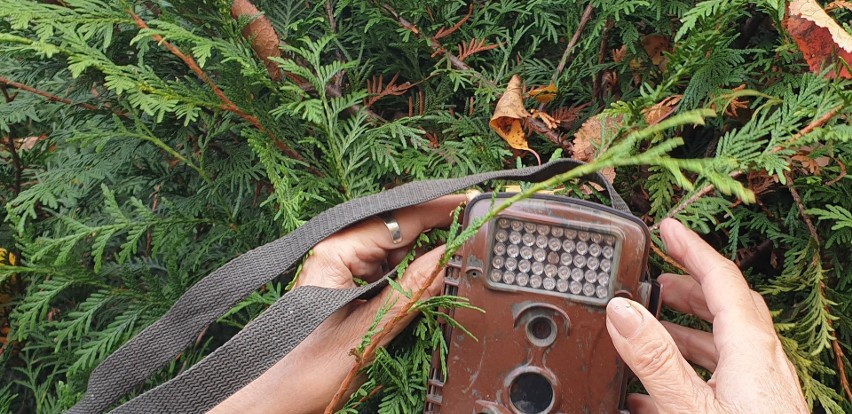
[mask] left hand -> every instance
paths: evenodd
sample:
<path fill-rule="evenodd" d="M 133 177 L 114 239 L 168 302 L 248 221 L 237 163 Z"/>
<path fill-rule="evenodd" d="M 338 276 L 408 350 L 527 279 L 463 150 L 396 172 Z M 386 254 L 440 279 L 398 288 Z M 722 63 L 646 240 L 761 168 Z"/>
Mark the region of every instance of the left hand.
<path fill-rule="evenodd" d="M 353 302 L 333 314 L 301 343 L 265 373 L 213 409 L 211 413 L 315 413 L 323 410 L 357 361 L 350 351 L 358 346 L 381 308 L 389 303 L 394 305 L 385 318 L 390 320 L 404 305 L 407 299 L 392 289 L 387 287 L 380 295 L 367 301 Z M 394 245 L 389 231 L 380 218 L 371 218 L 343 230 L 316 245 L 311 256 L 306 259 L 295 286 L 316 286 L 341 289 L 356 287 L 353 276 L 371 283 L 383 275 L 383 266 L 395 267 L 405 256 L 418 236 L 428 229 L 449 226 L 453 210 L 466 200 L 465 195 L 452 195 L 392 212 L 401 229 L 402 241 Z M 399 282 L 404 289 L 414 291 L 422 287 L 436 267 L 445 249 L 441 246 L 420 256 L 409 265 Z M 402 330 L 416 315 L 410 312 L 402 321 L 391 328 L 390 335 L 385 336 L 381 345 L 385 345 Z M 439 294 L 443 283 L 443 269 L 429 287 L 422 299 Z"/>

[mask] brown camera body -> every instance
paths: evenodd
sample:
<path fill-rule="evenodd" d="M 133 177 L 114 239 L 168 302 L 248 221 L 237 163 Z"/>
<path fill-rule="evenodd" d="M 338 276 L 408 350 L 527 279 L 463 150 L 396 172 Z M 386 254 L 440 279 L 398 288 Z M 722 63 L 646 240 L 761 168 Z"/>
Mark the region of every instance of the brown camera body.
<path fill-rule="evenodd" d="M 631 298 L 646 306 L 658 300 L 659 289 L 647 279 L 646 268 L 650 239 L 646 225 L 634 217 L 601 205 L 565 197 L 538 195 L 512 205 L 482 227 L 459 251 L 447 267 L 444 293 L 463 297 L 480 310 L 463 308 L 448 309 L 449 315 L 472 335 L 444 323 L 444 335 L 449 348 L 446 361 L 447 371 L 443 372 L 440 359 L 436 353 L 428 387 L 425 413 L 512 413 L 617 413 L 623 408 L 628 370 L 613 346 L 605 325 L 605 308 L 610 299 L 617 296 Z M 465 210 L 464 227 L 506 199 L 512 194 L 483 194 L 471 201 Z"/>

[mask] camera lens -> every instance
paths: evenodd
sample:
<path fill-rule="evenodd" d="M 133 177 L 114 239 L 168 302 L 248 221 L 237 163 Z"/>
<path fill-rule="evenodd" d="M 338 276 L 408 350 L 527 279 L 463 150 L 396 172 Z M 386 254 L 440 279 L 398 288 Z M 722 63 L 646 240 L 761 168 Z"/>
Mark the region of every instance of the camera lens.
<path fill-rule="evenodd" d="M 554 394 L 553 388 L 549 381 L 542 375 L 535 373 L 524 373 L 515 378 L 510 388 L 510 400 L 515 409 L 522 413 L 531 414 L 543 413 L 553 404 Z"/>
<path fill-rule="evenodd" d="M 548 339 L 551 335 L 554 329 L 554 324 L 551 319 L 543 316 L 539 316 L 530 321 L 528 325 L 527 324 L 528 333 L 533 337 L 540 340 L 544 340 Z"/>

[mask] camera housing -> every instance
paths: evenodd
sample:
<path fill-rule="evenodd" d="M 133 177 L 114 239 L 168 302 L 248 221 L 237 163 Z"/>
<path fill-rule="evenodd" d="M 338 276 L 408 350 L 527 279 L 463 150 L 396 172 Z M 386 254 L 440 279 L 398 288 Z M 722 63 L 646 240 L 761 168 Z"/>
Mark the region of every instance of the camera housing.
<path fill-rule="evenodd" d="M 609 300 L 617 296 L 633 299 L 659 313 L 659 286 L 649 280 L 646 268 L 650 237 L 647 227 L 637 218 L 602 205 L 561 196 L 537 195 L 513 204 L 483 225 L 448 264 L 443 294 L 462 296 L 480 310 L 463 308 L 447 309 L 448 314 L 471 334 L 445 323 L 443 327 L 448 350 L 445 373 L 436 352 L 428 385 L 425 413 L 489 413 L 493 414 L 616 413 L 623 409 L 628 370 L 612 345 L 605 323 L 605 308 Z M 512 194 L 481 194 L 467 204 L 464 216 L 464 227 L 506 201 Z"/>

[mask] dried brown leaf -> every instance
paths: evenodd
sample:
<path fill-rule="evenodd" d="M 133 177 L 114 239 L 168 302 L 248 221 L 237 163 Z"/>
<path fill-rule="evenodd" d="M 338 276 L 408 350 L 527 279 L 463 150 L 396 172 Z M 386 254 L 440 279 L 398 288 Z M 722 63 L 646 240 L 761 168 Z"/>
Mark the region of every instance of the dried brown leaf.
<path fill-rule="evenodd" d="M 820 72 L 824 66 L 833 63 L 839 58 L 848 64 L 852 64 L 852 36 L 841 26 L 825 12 L 815 0 L 796 0 L 790 3 L 788 13 L 783 22 L 784 27 L 790 34 L 801 49 L 812 72 Z M 850 79 L 852 75 L 847 68 L 841 65 L 838 74 L 834 69 L 826 75 L 830 78 L 840 77 Z"/>

